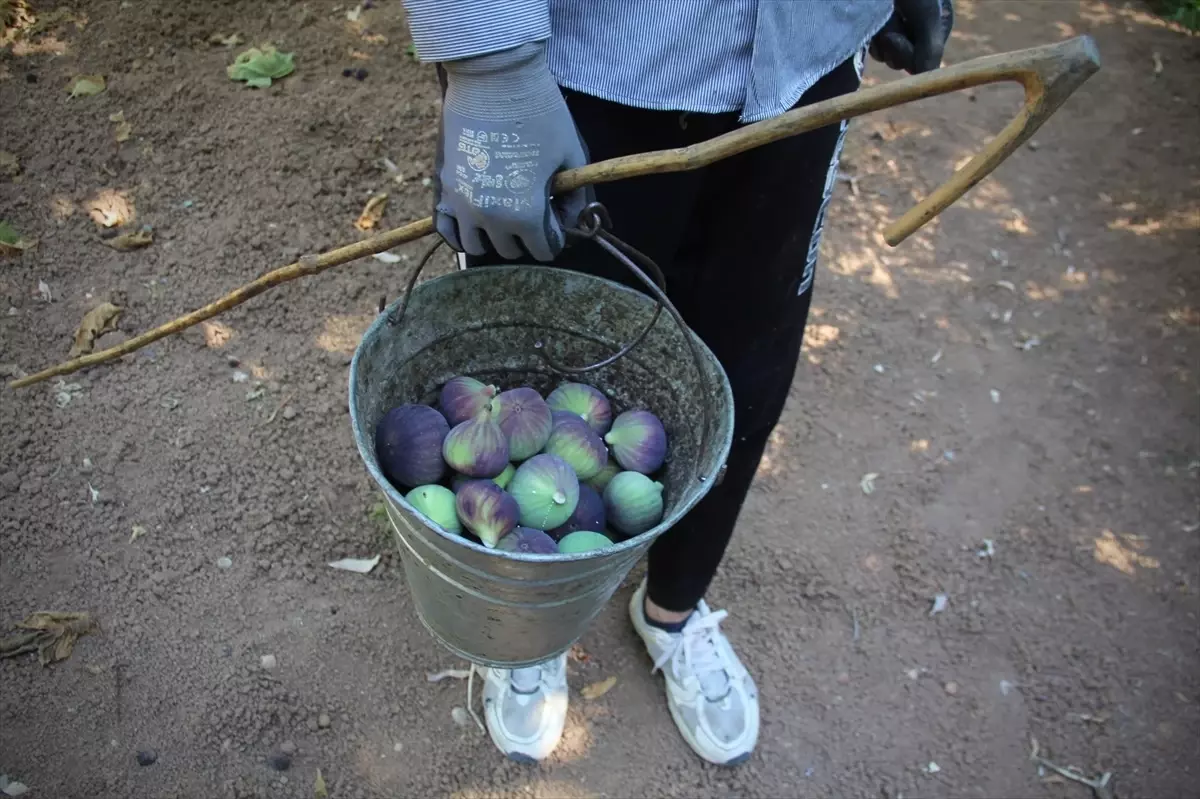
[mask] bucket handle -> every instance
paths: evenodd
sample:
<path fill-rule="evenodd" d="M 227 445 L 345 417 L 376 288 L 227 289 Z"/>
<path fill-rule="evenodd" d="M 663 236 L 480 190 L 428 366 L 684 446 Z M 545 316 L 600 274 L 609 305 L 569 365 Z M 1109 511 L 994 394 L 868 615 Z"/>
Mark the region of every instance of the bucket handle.
<path fill-rule="evenodd" d="M 612 234 L 608 229 L 611 225 L 609 214 L 601 203 L 591 202 L 581 210 L 575 227 L 563 228 L 569 236 L 593 241 L 611 255 L 639 280 L 656 301 L 655 311 L 648 322 L 633 340 L 618 349 L 616 353 L 598 362 L 582 367 L 571 367 L 558 363 L 549 355 L 544 341 L 538 340 L 534 345 L 538 355 L 552 370 L 567 374 L 583 374 L 611 365 L 626 355 L 642 342 L 657 322 L 664 307 L 677 325 L 689 348 L 701 383 L 707 377 L 694 335 L 666 294 L 665 277 L 660 268 L 651 258 Z M 410 276 L 401 300 L 387 315 L 387 324 L 394 327 L 402 322 L 416 282 L 434 253 L 445 243 L 441 237 L 424 253 Z M 711 408 L 705 403 L 699 451 L 704 454 L 708 449 Z M 697 468 L 697 480 L 702 483 L 710 479 Z M 717 472 L 718 483 L 724 471 L 723 464 Z"/>

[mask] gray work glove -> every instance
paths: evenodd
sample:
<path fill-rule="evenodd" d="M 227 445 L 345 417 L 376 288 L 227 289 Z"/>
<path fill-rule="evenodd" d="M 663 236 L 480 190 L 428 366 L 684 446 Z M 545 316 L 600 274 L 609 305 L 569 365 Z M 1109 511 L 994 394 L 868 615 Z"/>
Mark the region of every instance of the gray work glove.
<path fill-rule="evenodd" d="M 933 70 L 940 66 L 945 46 L 953 25 L 954 17 L 952 0 L 895 0 L 893 14 L 880 32 L 873 37 L 870 47 L 870 56 L 894 69 L 916 74 Z"/>
<path fill-rule="evenodd" d="M 435 216 L 437 232 L 455 249 L 473 255 L 485 255 L 489 245 L 506 260 L 524 258 L 521 248 L 538 261 L 550 261 L 563 249 L 565 237 L 555 209 L 572 225 L 586 203 L 586 192 L 579 190 L 550 202 L 550 182 L 558 170 L 586 165 L 588 156 L 560 90 L 548 68 L 544 41 L 482 56 L 441 63 L 447 84 L 436 161 L 437 178 Z"/>

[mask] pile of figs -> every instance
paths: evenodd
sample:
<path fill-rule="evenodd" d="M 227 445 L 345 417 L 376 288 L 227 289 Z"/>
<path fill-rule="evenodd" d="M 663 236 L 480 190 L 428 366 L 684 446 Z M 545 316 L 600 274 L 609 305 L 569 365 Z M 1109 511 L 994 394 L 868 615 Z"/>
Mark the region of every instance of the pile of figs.
<path fill-rule="evenodd" d="M 588 552 L 652 529 L 664 517 L 663 486 L 651 477 L 665 463 L 668 441 L 661 420 L 645 409 L 631 409 L 615 415 L 607 396 L 590 385 L 571 382 L 560 385 L 544 398 L 534 388 L 518 387 L 504 391 L 469 376 L 451 378 L 441 389 L 439 407 L 408 403 L 391 409 L 375 430 L 376 457 L 385 476 L 423 516 L 442 529 L 503 551 L 544 554 Z"/>

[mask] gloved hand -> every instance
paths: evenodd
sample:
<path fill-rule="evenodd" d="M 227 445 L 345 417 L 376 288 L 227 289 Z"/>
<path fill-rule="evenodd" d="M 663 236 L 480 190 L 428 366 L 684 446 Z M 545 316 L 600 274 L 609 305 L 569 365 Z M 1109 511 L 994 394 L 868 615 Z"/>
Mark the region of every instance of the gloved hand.
<path fill-rule="evenodd" d="M 890 68 L 916 74 L 936 69 L 940 64 L 954 20 L 952 0 L 895 0 L 893 15 L 871 42 L 870 53 L 873 58 L 887 64 Z"/>
<path fill-rule="evenodd" d="M 558 170 L 587 164 L 586 151 L 561 93 L 548 68 L 544 41 L 486 55 L 442 63 L 446 86 L 436 162 L 437 179 L 435 217 L 437 231 L 454 249 L 474 255 L 485 255 L 488 241 L 497 253 L 508 260 L 524 257 L 520 245 L 535 259 L 548 262 L 563 249 L 565 237 L 549 196 L 551 179 Z M 586 191 L 578 190 L 552 203 L 572 225 L 586 202 Z"/>

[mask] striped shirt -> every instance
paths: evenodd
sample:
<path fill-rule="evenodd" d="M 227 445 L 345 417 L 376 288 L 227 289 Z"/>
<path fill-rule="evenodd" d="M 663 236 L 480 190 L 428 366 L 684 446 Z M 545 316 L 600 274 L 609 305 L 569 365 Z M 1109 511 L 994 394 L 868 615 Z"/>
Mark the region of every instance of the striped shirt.
<path fill-rule="evenodd" d="M 774 116 L 792 107 L 805 91 L 839 64 L 858 54 L 891 15 L 894 0 L 404 0 L 415 47 L 421 60 L 429 62 L 466 58 L 548 39 L 549 65 L 559 85 L 611 101 L 641 108 L 709 113 L 741 111 L 741 121 L 750 122 Z"/>

